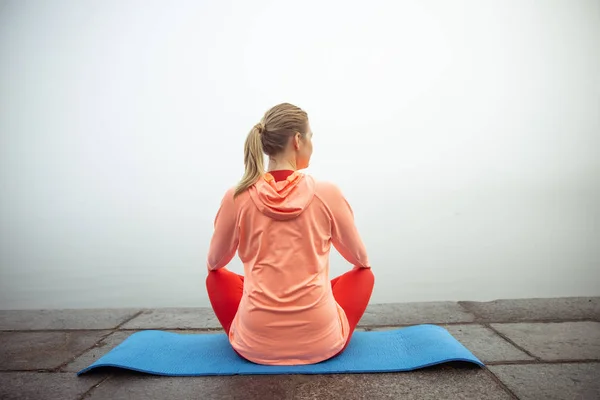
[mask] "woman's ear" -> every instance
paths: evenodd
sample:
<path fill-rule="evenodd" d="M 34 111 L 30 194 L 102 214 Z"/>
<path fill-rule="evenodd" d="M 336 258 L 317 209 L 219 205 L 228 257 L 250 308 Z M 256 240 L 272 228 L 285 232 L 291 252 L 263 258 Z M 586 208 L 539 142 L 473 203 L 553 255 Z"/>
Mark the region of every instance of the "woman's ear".
<path fill-rule="evenodd" d="M 297 152 L 299 149 L 300 145 L 301 135 L 298 133 L 297 132 L 294 136 L 294 148 Z"/>

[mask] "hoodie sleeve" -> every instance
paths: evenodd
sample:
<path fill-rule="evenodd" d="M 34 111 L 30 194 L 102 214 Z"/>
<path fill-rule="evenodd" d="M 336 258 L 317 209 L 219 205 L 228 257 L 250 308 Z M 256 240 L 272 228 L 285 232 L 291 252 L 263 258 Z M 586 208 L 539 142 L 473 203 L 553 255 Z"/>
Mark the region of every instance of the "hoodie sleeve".
<path fill-rule="evenodd" d="M 209 271 L 225 267 L 231 261 L 237 250 L 239 242 L 239 231 L 237 221 L 237 212 L 234 201 L 233 195 L 233 191 L 229 189 L 222 200 L 214 221 L 214 232 L 210 243 L 207 261 L 207 267 Z"/>
<path fill-rule="evenodd" d="M 327 190 L 328 194 L 325 200 L 332 216 L 332 243 L 338 252 L 350 263 L 356 268 L 371 268 L 366 249 L 355 224 L 353 211 L 350 205 L 338 187 L 329 183 Z"/>

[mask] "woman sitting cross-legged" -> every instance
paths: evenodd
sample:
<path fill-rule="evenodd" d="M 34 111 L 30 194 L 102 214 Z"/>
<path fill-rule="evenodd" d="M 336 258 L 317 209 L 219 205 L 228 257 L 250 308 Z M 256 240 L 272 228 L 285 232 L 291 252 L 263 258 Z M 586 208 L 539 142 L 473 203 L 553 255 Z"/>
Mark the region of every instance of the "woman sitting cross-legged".
<path fill-rule="evenodd" d="M 208 257 L 207 291 L 213 310 L 226 332 L 233 349 L 242 357 L 255 363 L 269 365 L 296 365 L 317 363 L 333 357 L 344 351 L 367 306 L 373 290 L 374 278 L 364 245 L 355 226 L 352 209 L 340 190 L 333 184 L 317 180 L 298 171 L 308 167 L 312 151 L 312 133 L 306 112 L 295 106 L 285 103 L 275 106 L 266 112 L 261 122 L 254 126 L 246 139 L 244 155 L 245 173 L 240 183 L 225 194 L 216 216 Z M 331 245 L 354 267 L 348 272 L 329 281 L 329 256 Z M 225 268 L 237 252 L 244 266 L 244 276 L 238 275 Z M 269 157 L 268 172 L 264 171 L 264 153 Z"/>

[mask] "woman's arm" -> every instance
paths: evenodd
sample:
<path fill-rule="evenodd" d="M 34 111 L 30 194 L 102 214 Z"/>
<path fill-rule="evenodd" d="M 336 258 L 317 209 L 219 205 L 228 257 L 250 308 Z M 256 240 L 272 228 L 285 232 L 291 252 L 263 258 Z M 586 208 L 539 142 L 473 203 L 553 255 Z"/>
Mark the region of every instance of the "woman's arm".
<path fill-rule="evenodd" d="M 207 261 L 207 267 L 209 271 L 225 267 L 233 258 L 237 250 L 239 242 L 239 231 L 237 221 L 237 210 L 235 206 L 233 195 L 233 190 L 228 190 L 221 202 L 221 204 L 214 221 L 214 232 L 210 243 Z"/>
<path fill-rule="evenodd" d="M 326 184 L 324 192 L 324 201 L 328 207 L 332 216 L 332 243 L 338 252 L 350 263 L 356 268 L 371 268 L 368 258 L 366 249 L 355 224 L 353 211 L 350 205 L 338 187 L 332 184 Z"/>

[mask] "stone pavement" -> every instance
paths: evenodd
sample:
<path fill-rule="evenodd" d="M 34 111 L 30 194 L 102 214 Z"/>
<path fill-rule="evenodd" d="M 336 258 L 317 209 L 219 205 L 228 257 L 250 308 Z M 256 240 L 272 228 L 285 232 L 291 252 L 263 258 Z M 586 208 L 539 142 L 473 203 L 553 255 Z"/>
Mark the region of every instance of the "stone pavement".
<path fill-rule="evenodd" d="M 0 399 L 66 400 L 75 399 L 345 399 L 600 399 L 600 297 L 588 298 L 572 298 L 505 300 L 489 302 L 443 302 L 370 305 L 359 326 L 364 330 L 387 329 L 430 322 L 443 326 L 485 363 L 485 368 L 461 364 L 444 365 L 411 372 L 376 374 L 233 376 L 217 377 L 163 377 L 118 370 L 100 370 L 77 377 L 76 372 L 92 363 L 135 331 L 149 329 L 196 333 L 220 332 L 219 324 L 210 309 L 176 309 L 44 310 L 0 311 Z"/>

